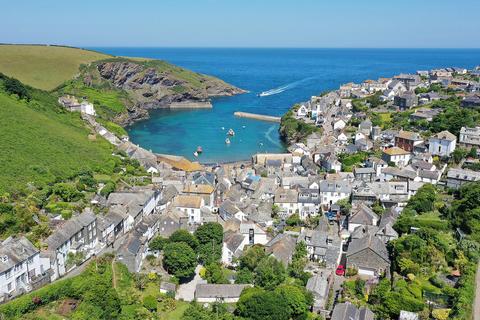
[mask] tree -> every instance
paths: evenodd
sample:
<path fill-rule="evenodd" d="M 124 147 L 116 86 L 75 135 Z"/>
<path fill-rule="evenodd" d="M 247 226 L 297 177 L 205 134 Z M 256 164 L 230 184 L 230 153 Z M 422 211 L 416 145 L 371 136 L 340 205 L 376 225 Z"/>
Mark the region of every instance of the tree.
<path fill-rule="evenodd" d="M 263 247 L 259 245 L 255 245 L 247 249 L 240 258 L 240 268 L 246 268 L 251 271 L 253 271 L 261 260 L 266 257 L 265 251 Z"/>
<path fill-rule="evenodd" d="M 74 185 L 67 183 L 57 183 L 52 189 L 52 194 L 56 195 L 62 199 L 62 201 L 69 202 L 75 201 L 81 198 L 82 197 L 82 193 L 78 192 Z"/>
<path fill-rule="evenodd" d="M 284 281 L 286 277 L 286 271 L 284 265 L 279 261 L 275 258 L 270 256 L 265 258 L 260 261 L 258 265 L 255 269 L 255 283 L 259 286 L 264 288 L 268 290 L 272 290 Z"/>
<path fill-rule="evenodd" d="M 198 254 L 199 261 L 206 265 L 207 264 L 213 263 L 218 261 L 221 259 L 222 251 L 222 246 L 221 244 L 217 244 L 213 241 L 210 243 L 208 243 L 200 245 L 197 250 Z"/>
<path fill-rule="evenodd" d="M 211 263 L 206 266 L 205 279 L 206 279 L 208 283 L 217 284 L 225 284 L 229 283 L 228 279 L 226 278 L 225 273 L 222 267 L 219 263 Z"/>
<path fill-rule="evenodd" d="M 286 224 L 290 226 L 296 226 L 301 224 L 301 220 L 298 213 L 294 213 L 296 214 L 293 214 L 286 219 Z"/>
<path fill-rule="evenodd" d="M 159 251 L 163 250 L 164 246 L 168 243 L 168 239 L 161 236 L 156 236 L 150 241 L 149 246 L 149 250 L 154 251 Z"/>
<path fill-rule="evenodd" d="M 307 256 L 308 252 L 307 251 L 306 244 L 302 241 L 296 244 L 295 252 L 292 257 L 292 261 L 288 268 L 288 273 L 293 277 L 302 281 L 305 286 L 310 274 L 304 271 L 304 269 L 307 263 Z"/>
<path fill-rule="evenodd" d="M 195 236 L 200 244 L 212 244 L 212 240 L 216 245 L 222 245 L 223 241 L 223 227 L 219 223 L 213 222 L 209 222 L 199 226 L 195 232 Z"/>
<path fill-rule="evenodd" d="M 238 270 L 236 274 L 235 284 L 250 284 L 254 282 L 254 273 L 247 268 L 243 268 L 239 270 Z"/>
<path fill-rule="evenodd" d="M 257 320 L 288 320 L 290 317 L 290 309 L 285 300 L 278 293 L 271 291 L 265 291 L 255 288 L 254 288 L 244 290 L 237 304 L 237 307 L 235 312 L 237 315 L 246 319 Z"/>
<path fill-rule="evenodd" d="M 172 242 L 183 242 L 187 244 L 191 248 L 195 250 L 198 247 L 199 243 L 196 237 L 190 233 L 186 230 L 182 229 L 180 229 L 171 234 L 170 238 L 169 236 L 169 241 Z"/>
<path fill-rule="evenodd" d="M 110 181 L 109 183 L 108 181 L 100 191 L 100 195 L 102 195 L 104 197 L 108 197 L 109 194 L 115 191 L 116 187 L 115 183 Z"/>
<path fill-rule="evenodd" d="M 4 87 L 5 91 L 11 94 L 16 94 L 21 99 L 25 99 L 29 100 L 30 99 L 30 95 L 27 89 L 26 88 L 19 80 L 12 78 L 7 77 L 2 74 L 0 74 L 0 79 L 3 78 L 4 80 Z"/>
<path fill-rule="evenodd" d="M 307 313 L 312 302 L 312 298 L 311 294 L 307 293 L 305 289 L 297 286 L 291 285 L 281 285 L 274 290 L 287 304 L 289 309 L 289 314 L 291 318 L 296 318 L 299 316 Z"/>
<path fill-rule="evenodd" d="M 340 211 L 341 209 L 342 214 L 347 215 L 349 215 L 351 211 L 352 207 L 348 199 L 342 199 L 338 201 L 337 202 L 336 204 L 340 206 Z"/>
<path fill-rule="evenodd" d="M 467 154 L 468 154 L 466 150 L 462 148 L 457 148 L 453 151 L 452 155 L 453 159 L 456 164 L 458 164 L 460 163 L 462 159 L 466 158 Z"/>
<path fill-rule="evenodd" d="M 437 198 L 437 192 L 435 186 L 428 184 L 424 184 L 417 192 L 409 201 L 407 205 L 407 209 L 415 210 L 419 214 L 427 212 L 434 210 L 435 202 Z"/>
<path fill-rule="evenodd" d="M 86 303 L 96 307 L 101 311 L 100 318 L 105 319 L 115 319 L 119 315 L 121 308 L 120 300 L 116 290 L 112 287 L 110 279 L 103 276 L 97 275 L 94 280 L 89 282 L 87 291 L 84 293 L 83 298 L 82 304 Z"/>
<path fill-rule="evenodd" d="M 168 244 L 164 248 L 164 252 L 163 263 L 164 267 L 169 273 L 174 275 L 178 278 L 187 278 L 193 275 L 197 264 L 196 257 L 195 253 L 191 247 L 184 242 L 173 242 Z"/>

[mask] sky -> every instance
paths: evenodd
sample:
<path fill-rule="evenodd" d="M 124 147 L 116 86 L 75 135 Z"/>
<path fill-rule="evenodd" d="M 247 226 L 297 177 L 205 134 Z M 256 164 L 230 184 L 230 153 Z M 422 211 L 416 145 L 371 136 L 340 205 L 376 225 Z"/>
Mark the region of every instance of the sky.
<path fill-rule="evenodd" d="M 251 0 L 138 0 L 134 1 L 118 0 L 16 0 L 2 2 L 0 14 L 0 43 L 37 43 L 79 46 L 154 47 L 298 47 L 425 48 L 480 48 L 480 0 Z"/>

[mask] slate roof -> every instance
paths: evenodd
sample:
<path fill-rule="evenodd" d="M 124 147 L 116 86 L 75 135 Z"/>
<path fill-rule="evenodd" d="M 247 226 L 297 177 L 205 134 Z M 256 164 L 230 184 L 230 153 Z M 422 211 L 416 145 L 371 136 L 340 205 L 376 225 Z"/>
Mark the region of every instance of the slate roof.
<path fill-rule="evenodd" d="M 351 303 L 347 302 L 345 303 L 340 303 L 336 304 L 331 317 L 332 320 L 374 320 L 374 313 L 369 309 L 364 307 L 359 309 Z"/>
<path fill-rule="evenodd" d="M 228 231 L 224 233 L 223 240 L 229 250 L 234 253 L 237 251 L 244 240 L 244 236 L 236 232 L 232 231 Z"/>
<path fill-rule="evenodd" d="M 386 247 L 384 243 L 379 239 L 373 235 L 370 234 L 360 239 L 354 239 L 350 244 L 347 253 L 347 257 L 351 256 L 360 252 L 366 249 L 370 249 L 377 254 L 383 259 L 387 262 L 390 262 L 388 252 Z"/>
<path fill-rule="evenodd" d="M 239 298 L 243 290 L 248 287 L 252 286 L 248 284 L 197 284 L 195 291 L 195 299 L 202 298 L 221 298 L 225 299 L 230 298 Z"/>
<path fill-rule="evenodd" d="M 374 225 L 373 220 L 378 221 L 379 217 L 378 216 L 372 209 L 367 206 L 363 204 L 361 204 L 353 213 L 349 219 L 349 223 L 359 224 L 364 225 Z"/>
<path fill-rule="evenodd" d="M 80 231 L 85 227 L 92 223 L 96 220 L 96 216 L 92 212 L 88 211 L 85 211 L 78 216 L 73 217 L 67 221 L 55 230 L 45 241 L 48 246 L 48 250 L 55 250 L 69 240 L 73 236 Z"/>
<path fill-rule="evenodd" d="M 19 238 L 10 236 L 1 243 L 0 250 L 0 273 L 9 270 L 17 264 L 24 261 L 40 252 L 28 239 L 23 236 L 17 237 Z"/>
<path fill-rule="evenodd" d="M 434 135 L 433 138 L 435 138 L 440 140 L 455 141 L 457 137 L 448 131 L 443 131 Z"/>
<path fill-rule="evenodd" d="M 292 237 L 292 236 L 288 234 L 280 233 L 274 238 L 268 242 L 265 246 L 266 252 L 274 256 L 277 260 L 281 262 L 287 267 L 290 262 L 296 246 L 296 239 Z"/>

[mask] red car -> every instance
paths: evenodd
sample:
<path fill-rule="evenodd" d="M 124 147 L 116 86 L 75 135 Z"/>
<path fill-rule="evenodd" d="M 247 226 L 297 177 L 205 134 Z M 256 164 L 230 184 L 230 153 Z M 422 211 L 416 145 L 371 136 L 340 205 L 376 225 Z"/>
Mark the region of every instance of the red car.
<path fill-rule="evenodd" d="M 340 276 L 344 276 L 345 272 L 345 267 L 343 265 L 339 265 L 337 268 L 335 274 L 336 272 L 336 275 Z"/>

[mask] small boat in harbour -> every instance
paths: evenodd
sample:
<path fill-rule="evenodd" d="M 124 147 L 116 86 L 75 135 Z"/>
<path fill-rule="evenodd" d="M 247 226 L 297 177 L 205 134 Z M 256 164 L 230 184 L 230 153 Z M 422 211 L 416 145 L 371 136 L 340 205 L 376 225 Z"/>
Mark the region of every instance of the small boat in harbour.
<path fill-rule="evenodd" d="M 198 155 L 199 155 L 197 151 L 196 151 L 192 154 L 196 157 L 198 157 Z"/>
<path fill-rule="evenodd" d="M 199 154 L 201 154 L 203 151 L 202 147 L 200 146 L 198 146 L 196 152 Z"/>
<path fill-rule="evenodd" d="M 225 130 L 225 127 L 221 127 L 222 130 Z"/>
<path fill-rule="evenodd" d="M 231 143 L 230 139 L 227 137 L 225 140 L 225 142 L 227 145 Z"/>
<path fill-rule="evenodd" d="M 228 135 L 232 136 L 236 135 L 235 134 L 234 130 L 230 128 L 228 132 Z"/>

